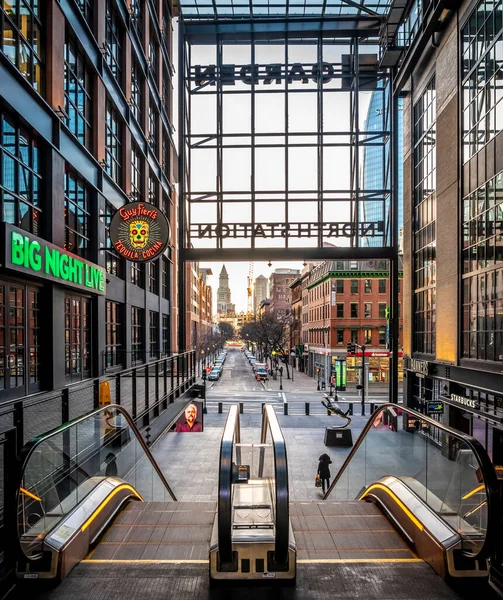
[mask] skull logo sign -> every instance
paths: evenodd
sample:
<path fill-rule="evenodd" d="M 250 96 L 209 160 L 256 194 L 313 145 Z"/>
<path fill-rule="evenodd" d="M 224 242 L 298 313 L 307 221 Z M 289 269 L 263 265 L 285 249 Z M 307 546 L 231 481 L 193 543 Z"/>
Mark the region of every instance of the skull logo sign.
<path fill-rule="evenodd" d="M 139 249 L 143 249 L 147 244 L 149 236 L 149 223 L 143 220 L 135 220 L 130 223 L 129 229 L 130 233 L 130 240 L 133 247 Z"/>

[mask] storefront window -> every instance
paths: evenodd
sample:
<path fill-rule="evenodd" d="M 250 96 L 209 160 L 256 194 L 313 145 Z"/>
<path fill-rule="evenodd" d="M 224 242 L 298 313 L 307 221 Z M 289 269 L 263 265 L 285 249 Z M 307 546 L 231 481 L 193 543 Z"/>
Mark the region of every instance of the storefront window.
<path fill-rule="evenodd" d="M 41 235 L 41 217 L 42 219 L 40 192 L 42 179 L 39 161 L 39 147 L 38 138 L 30 131 L 22 126 L 9 116 L 0 114 L 0 185 L 0 203 L 3 204 L 2 219 L 36 235 Z"/>
<path fill-rule="evenodd" d="M 20 285 L 4 282 L 0 282 L 0 395 L 7 397 L 22 396 L 30 392 L 38 391 L 40 383 L 40 343 L 39 294 L 38 290 Z"/>
<path fill-rule="evenodd" d="M 30 389 L 33 390 L 32 386 L 40 382 L 40 312 L 39 297 L 40 295 L 38 291 L 28 289 L 28 318 L 29 316 L 28 331 L 29 371 L 29 379 Z"/>
<path fill-rule="evenodd" d="M 169 333 L 170 329 L 169 324 L 169 315 L 162 315 L 162 350 L 163 356 L 170 356 L 170 344 Z"/>
<path fill-rule="evenodd" d="M 65 173 L 65 248 L 71 252 L 84 258 L 88 258 L 89 234 L 89 227 L 90 213 L 88 192 L 83 182 L 70 172 Z"/>
<path fill-rule="evenodd" d="M 122 351 L 123 339 L 124 315 L 123 317 L 124 306 L 118 303 L 110 301 L 106 301 L 106 313 L 105 318 L 106 336 L 105 369 L 119 365 L 124 365 L 124 359 Z"/>
<path fill-rule="evenodd" d="M 65 376 L 71 381 L 78 381 L 91 376 L 91 299 L 68 295 L 65 298 Z"/>
<path fill-rule="evenodd" d="M 144 310 L 140 308 L 132 306 L 131 309 L 131 342 L 132 364 L 143 361 L 145 352 Z"/>
<path fill-rule="evenodd" d="M 150 311 L 149 318 L 149 349 L 150 359 L 158 358 L 159 346 L 159 312 Z"/>
<path fill-rule="evenodd" d="M 39 0 L 10 0 L 0 5 L 0 21 L 3 25 L 0 35 L 0 49 L 3 53 L 19 71 L 35 90 L 41 93 L 42 81 L 42 21 L 41 6 L 46 6 L 46 3 Z"/>
<path fill-rule="evenodd" d="M 119 277 L 123 277 L 122 272 L 123 274 L 124 261 L 120 259 L 112 244 L 109 232 L 109 227 L 112 219 L 116 211 L 115 207 L 110 203 L 106 201 L 105 208 L 105 212 L 101 219 L 105 223 L 106 236 L 105 234 L 106 246 L 106 272 Z"/>
<path fill-rule="evenodd" d="M 87 66 L 86 61 L 85 54 L 81 52 L 78 43 L 71 37 L 67 36 L 67 40 L 65 46 L 65 111 L 67 115 L 66 124 L 70 130 L 85 147 L 90 148 L 91 140 L 91 130 L 92 102 L 91 89 L 92 89 L 90 72 Z"/>

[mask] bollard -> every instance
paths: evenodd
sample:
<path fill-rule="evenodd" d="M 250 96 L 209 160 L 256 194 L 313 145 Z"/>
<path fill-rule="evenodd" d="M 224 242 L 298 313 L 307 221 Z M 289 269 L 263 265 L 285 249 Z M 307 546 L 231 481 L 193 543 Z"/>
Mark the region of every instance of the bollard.
<path fill-rule="evenodd" d="M 311 403 L 307 402 L 305 404 L 305 415 L 308 416 L 309 416 L 310 412 L 310 404 Z"/>
<path fill-rule="evenodd" d="M 349 413 L 347 413 L 351 416 L 353 416 L 353 403 L 349 403 Z"/>
<path fill-rule="evenodd" d="M 218 413 L 221 414 L 222 414 L 223 403 L 221 402 L 219 402 L 218 405 Z"/>
<path fill-rule="evenodd" d="M 373 413 L 375 408 L 375 404 L 374 403 L 370 403 L 370 414 L 372 414 Z"/>
<path fill-rule="evenodd" d="M 239 410 L 240 414 L 243 414 L 244 405 L 243 402 L 240 402 L 239 405 Z"/>
<path fill-rule="evenodd" d="M 288 415 L 288 402 L 285 402 L 284 405 L 284 415 Z"/>

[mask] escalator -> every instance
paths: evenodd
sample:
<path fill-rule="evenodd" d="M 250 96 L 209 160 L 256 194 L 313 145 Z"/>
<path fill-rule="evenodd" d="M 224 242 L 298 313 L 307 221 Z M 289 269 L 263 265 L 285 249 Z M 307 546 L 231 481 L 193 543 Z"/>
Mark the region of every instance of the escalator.
<path fill-rule="evenodd" d="M 159 586 L 169 579 L 174 597 L 182 597 L 184 589 L 206 588 L 209 582 L 261 580 L 286 584 L 296 582 L 299 597 L 329 598 L 331 591 L 319 583 L 333 579 L 365 596 L 378 579 L 393 581 L 394 590 L 410 587 L 433 598 L 455 598 L 434 573 L 446 578 L 487 582 L 490 558 L 500 534 L 500 507 L 496 476 L 487 454 L 477 441 L 415 411 L 385 404 L 374 412 L 333 481 L 325 497 L 317 501 L 292 501 L 290 497 L 286 444 L 273 407 L 264 404 L 261 430 L 241 431 L 238 406 L 231 406 L 221 438 L 217 502 L 179 502 L 129 416 L 120 406 L 111 405 L 28 442 L 23 451 L 18 490 L 19 578 L 61 580 L 75 598 L 87 598 L 89 581 L 103 577 L 103 568 L 119 593 L 130 595 L 131 578 L 141 578 L 144 587 L 151 576 Z M 81 561 L 77 577 L 68 573 Z"/>
<path fill-rule="evenodd" d="M 398 556 L 406 556 L 408 552 L 429 564 L 443 578 L 474 578 L 487 579 L 491 554 L 499 538 L 501 517 L 498 487 L 495 471 L 484 449 L 478 441 L 416 411 L 387 404 L 375 410 L 324 497 L 324 502 L 333 501 L 357 514 L 362 500 L 372 503 L 388 520 L 406 543 Z M 370 557 L 373 549 L 381 557 L 384 550 L 391 552 L 395 550 L 376 540 L 381 549 L 367 547 L 380 536 L 362 534 L 361 547 L 355 548 L 357 555 Z"/>
<path fill-rule="evenodd" d="M 256 580 L 273 579 L 294 582 L 296 574 L 296 547 L 289 515 L 288 467 L 285 441 L 272 405 L 264 405 L 262 419 L 261 434 L 259 444 L 242 441 L 238 405 L 230 408 L 221 443 L 219 474 L 218 508 L 210 548 L 210 575 L 213 580 Z"/>
<path fill-rule="evenodd" d="M 187 511 L 183 503 L 179 503 L 129 415 L 121 406 L 109 405 L 30 441 L 22 451 L 17 510 L 19 553 L 17 576 L 23 579 L 52 579 L 62 581 L 83 558 L 113 558 L 118 560 L 148 557 L 152 547 L 147 533 L 157 525 L 157 535 L 174 541 L 162 547 L 175 558 L 191 557 L 197 552 L 207 559 L 207 548 L 215 511 L 215 503 L 194 503 L 193 510 Z M 186 531 L 189 524 L 198 526 L 197 536 L 192 544 Z M 137 541 L 132 554 L 130 544 L 131 540 Z"/>

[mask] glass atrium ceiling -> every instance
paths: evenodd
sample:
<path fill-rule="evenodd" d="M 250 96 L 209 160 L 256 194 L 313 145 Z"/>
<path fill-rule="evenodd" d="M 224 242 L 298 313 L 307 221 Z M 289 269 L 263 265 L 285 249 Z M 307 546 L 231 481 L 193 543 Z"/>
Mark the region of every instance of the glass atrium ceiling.
<path fill-rule="evenodd" d="M 253 0 L 179 0 L 180 11 L 185 20 L 199 20 L 266 19 L 329 18 L 350 16 L 373 16 L 385 14 L 389 8 L 392 0 Z"/>

